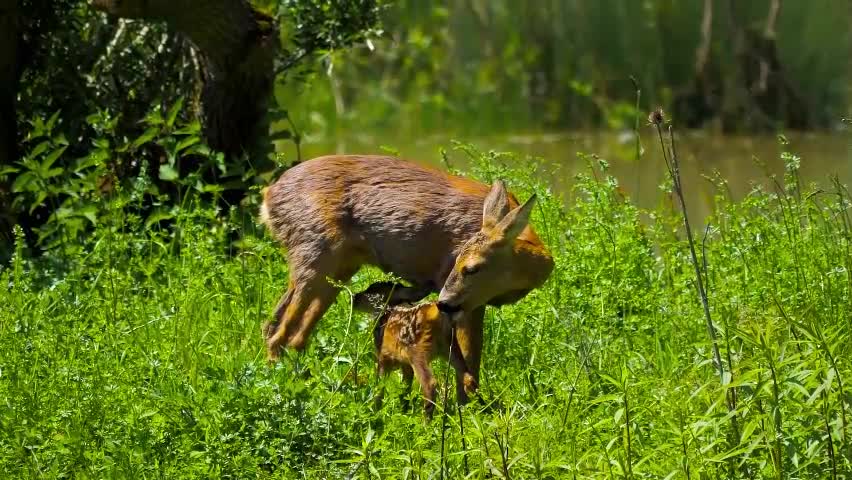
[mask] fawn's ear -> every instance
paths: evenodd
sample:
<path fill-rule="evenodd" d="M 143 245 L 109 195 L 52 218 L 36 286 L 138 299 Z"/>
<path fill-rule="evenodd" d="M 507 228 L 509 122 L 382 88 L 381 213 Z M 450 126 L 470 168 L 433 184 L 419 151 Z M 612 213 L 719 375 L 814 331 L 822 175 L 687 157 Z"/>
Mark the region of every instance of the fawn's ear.
<path fill-rule="evenodd" d="M 536 196 L 534 193 L 524 204 L 512 210 L 504 216 L 500 222 L 496 225 L 495 230 L 501 234 L 502 238 L 507 239 L 515 239 L 523 230 L 528 224 L 531 212 L 536 202 Z"/>
<path fill-rule="evenodd" d="M 496 180 L 492 185 L 491 189 L 484 202 L 483 211 L 483 218 L 482 227 L 484 230 L 493 228 L 505 217 L 509 210 L 508 194 L 504 182 L 500 180 Z"/>

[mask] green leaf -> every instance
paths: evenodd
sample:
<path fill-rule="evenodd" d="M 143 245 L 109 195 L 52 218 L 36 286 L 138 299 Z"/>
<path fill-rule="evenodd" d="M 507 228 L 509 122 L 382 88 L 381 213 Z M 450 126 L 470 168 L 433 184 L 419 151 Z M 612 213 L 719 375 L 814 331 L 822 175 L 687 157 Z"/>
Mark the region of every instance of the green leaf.
<path fill-rule="evenodd" d="M 196 190 L 207 193 L 221 193 L 225 190 L 221 185 L 217 184 L 203 184 L 199 181 L 196 185 Z"/>
<path fill-rule="evenodd" d="M 164 122 L 161 112 L 160 108 L 153 108 L 146 116 L 144 120 L 145 123 L 151 126 L 158 126 L 163 124 Z"/>
<path fill-rule="evenodd" d="M 166 124 L 170 129 L 173 126 L 176 119 L 183 106 L 184 102 L 184 98 L 180 97 L 172 106 L 167 113 Z"/>
<path fill-rule="evenodd" d="M 608 374 L 604 373 L 601 373 L 600 376 L 603 379 L 614 386 L 619 389 L 623 388 L 623 384 Z"/>
<path fill-rule="evenodd" d="M 185 135 L 198 134 L 201 130 L 200 123 L 196 120 L 180 128 L 176 129 L 173 133 L 176 135 Z"/>
<path fill-rule="evenodd" d="M 53 164 L 65 151 L 67 147 L 63 145 L 62 147 L 55 149 L 48 155 L 44 159 L 41 164 L 41 169 L 45 170 L 49 169 Z"/>
<path fill-rule="evenodd" d="M 137 148 L 144 144 L 149 142 L 157 136 L 159 132 L 159 128 L 153 127 L 149 127 L 145 132 L 132 143 L 132 148 Z"/>
<path fill-rule="evenodd" d="M 751 421 L 746 423 L 746 424 L 741 435 L 740 444 L 745 444 L 757 427 L 757 422 Z"/>
<path fill-rule="evenodd" d="M 208 157 L 210 156 L 211 152 L 210 148 L 206 145 L 202 143 L 196 143 L 183 152 L 184 155 L 198 155 Z"/>
<path fill-rule="evenodd" d="M 163 210 L 157 210 L 151 214 L 145 222 L 146 228 L 150 229 L 153 225 L 157 224 L 161 221 L 173 218 L 173 215 L 167 211 Z"/>
<path fill-rule="evenodd" d="M 617 409 L 614 415 L 613 420 L 614 424 L 619 425 L 622 418 L 625 412 L 624 407 Z"/>
<path fill-rule="evenodd" d="M 162 164 L 159 169 L 159 178 L 166 181 L 174 181 L 179 178 L 179 174 L 175 168 L 171 165 L 167 164 Z"/>
<path fill-rule="evenodd" d="M 1 167 L 0 168 L 0 175 L 3 175 L 11 173 L 16 173 L 20 171 L 18 168 L 11 166 L 3 166 Z"/>
<path fill-rule="evenodd" d="M 28 140 L 32 140 L 40 138 L 45 136 L 45 125 L 42 119 L 38 117 L 34 117 L 29 123 L 33 126 L 32 130 L 28 134 Z"/>
<path fill-rule="evenodd" d="M 29 191 L 32 185 L 34 185 L 37 178 L 32 172 L 25 172 L 16 178 L 12 185 L 12 191 L 17 193 L 20 192 Z"/>
<path fill-rule="evenodd" d="M 180 152 L 185 149 L 200 142 L 200 138 L 196 136 L 192 136 L 186 138 L 177 144 L 175 148 L 175 152 Z"/>
<path fill-rule="evenodd" d="M 50 141 L 42 141 L 29 153 L 28 157 L 37 157 L 44 153 L 50 145 Z"/>
<path fill-rule="evenodd" d="M 92 142 L 94 146 L 100 149 L 104 150 L 108 150 L 110 147 L 110 143 L 108 139 L 102 138 L 97 138 L 92 141 Z"/>
<path fill-rule="evenodd" d="M 98 150 L 91 152 L 88 156 L 78 159 L 75 165 L 73 170 L 76 174 L 83 170 L 102 164 L 109 156 L 102 150 Z"/>
<path fill-rule="evenodd" d="M 93 226 L 97 224 L 97 220 L 96 216 L 97 212 L 97 207 L 94 205 L 88 205 L 78 210 L 77 215 L 81 216 L 89 220 Z"/>
<path fill-rule="evenodd" d="M 42 178 L 45 179 L 51 178 L 62 174 L 63 170 L 62 168 L 52 168 L 42 173 Z"/>
<path fill-rule="evenodd" d="M 88 125 L 95 126 L 99 121 L 100 117 L 99 113 L 92 113 L 85 117 L 85 120 Z"/>
<path fill-rule="evenodd" d="M 60 113 L 58 109 L 49 119 L 46 125 L 46 129 L 48 132 L 52 130 L 58 120 Z"/>
<path fill-rule="evenodd" d="M 32 214 L 35 209 L 42 205 L 43 202 L 47 196 L 47 192 L 45 190 L 41 190 L 36 194 L 36 198 L 32 204 L 31 204 L 29 209 L 29 213 Z"/>

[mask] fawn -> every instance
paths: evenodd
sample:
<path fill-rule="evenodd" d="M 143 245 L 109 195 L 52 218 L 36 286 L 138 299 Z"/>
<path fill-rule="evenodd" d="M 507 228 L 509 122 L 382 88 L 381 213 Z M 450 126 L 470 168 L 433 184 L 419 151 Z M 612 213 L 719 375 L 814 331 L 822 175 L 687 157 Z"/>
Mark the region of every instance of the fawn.
<path fill-rule="evenodd" d="M 424 295 L 412 294 L 413 290 L 407 290 L 392 282 L 380 282 L 355 295 L 354 304 L 355 309 L 379 316 L 373 331 L 377 358 L 377 370 L 380 378 L 397 369 L 401 369 L 406 388 L 405 397 L 410 390 L 413 377 L 417 378 L 425 398 L 424 407 L 427 417 L 431 418 L 434 410 L 437 384 L 430 365 L 433 359 L 437 357 L 448 359 L 456 372 L 457 392 L 472 394 L 479 387 L 462 355 L 453 331 L 453 317 L 464 315 L 461 311 L 450 313 L 439 311 L 436 302 L 416 304 L 409 303 L 420 299 Z M 381 393 L 377 397 L 377 403 L 381 403 Z"/>

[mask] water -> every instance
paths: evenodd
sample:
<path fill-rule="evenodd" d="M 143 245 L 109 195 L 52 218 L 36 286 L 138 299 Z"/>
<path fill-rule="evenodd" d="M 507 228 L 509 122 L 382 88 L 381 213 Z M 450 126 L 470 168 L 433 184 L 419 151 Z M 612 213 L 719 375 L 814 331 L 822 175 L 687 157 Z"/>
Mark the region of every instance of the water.
<path fill-rule="evenodd" d="M 556 191 L 565 193 L 569 190 L 577 173 L 588 170 L 588 163 L 577 153 L 594 154 L 606 160 L 625 193 L 642 208 L 654 208 L 669 200 L 658 187 L 665 181 L 666 169 L 656 132 L 649 127 L 641 132 L 642 158 L 635 161 L 635 140 L 632 133 L 582 132 L 503 135 L 475 138 L 462 138 L 447 134 L 400 140 L 389 134 L 379 137 L 366 134 L 355 134 L 334 142 L 307 139 L 302 147 L 302 156 L 306 158 L 332 153 L 386 153 L 385 147 L 398 151 L 402 157 L 437 166 L 441 165 L 440 148 L 451 149 L 453 139 L 468 142 L 484 150 L 509 151 L 542 158 L 551 168 L 539 169 L 542 179 Z M 830 188 L 830 176 L 837 175 L 844 184 L 852 185 L 852 136 L 845 132 L 787 134 L 784 146 L 777 136 L 724 136 L 699 132 L 678 134 L 677 146 L 689 214 L 698 220 L 706 217 L 712 211 L 712 199 L 717 189 L 706 177 L 718 174 L 727 181 L 730 194 L 736 199 L 741 199 L 757 185 L 774 189 L 771 176 L 776 175 L 779 183 L 783 183 L 784 163 L 780 155 L 785 150 L 801 157 L 801 178 L 803 182 L 816 182 L 823 187 Z M 455 153 L 450 158 L 463 167 L 463 154 Z M 288 145 L 283 152 L 289 156 L 296 152 Z"/>

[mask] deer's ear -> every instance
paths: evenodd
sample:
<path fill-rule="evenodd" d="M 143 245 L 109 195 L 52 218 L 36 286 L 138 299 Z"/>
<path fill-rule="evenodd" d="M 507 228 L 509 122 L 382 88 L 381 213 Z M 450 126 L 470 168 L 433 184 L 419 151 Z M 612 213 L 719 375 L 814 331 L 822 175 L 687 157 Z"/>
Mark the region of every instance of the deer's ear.
<path fill-rule="evenodd" d="M 532 209 L 536 202 L 536 196 L 534 193 L 525 203 L 507 213 L 496 226 L 495 230 L 499 232 L 504 239 L 515 239 L 523 230 L 527 226 Z"/>
<path fill-rule="evenodd" d="M 484 230 L 493 228 L 506 216 L 509 211 L 509 206 L 507 190 L 503 181 L 497 179 L 493 184 L 489 193 L 485 199 L 483 209 L 483 218 L 482 227 Z"/>

